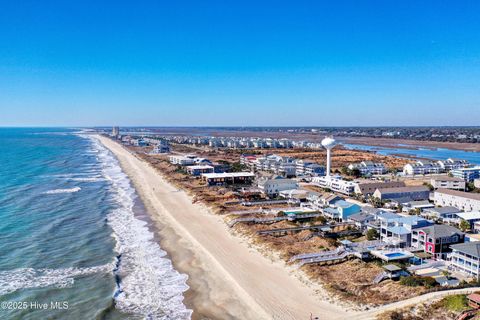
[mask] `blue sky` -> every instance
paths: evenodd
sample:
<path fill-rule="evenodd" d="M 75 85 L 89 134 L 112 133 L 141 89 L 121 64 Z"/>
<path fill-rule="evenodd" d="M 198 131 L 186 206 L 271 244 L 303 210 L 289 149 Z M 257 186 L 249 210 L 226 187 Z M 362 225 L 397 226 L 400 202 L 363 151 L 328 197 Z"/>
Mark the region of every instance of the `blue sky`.
<path fill-rule="evenodd" d="M 480 109 L 480 2 L 474 1 L 145 1 L 18 1 L 0 2 L 0 125 L 63 125 L 67 126 L 108 125 L 271 125 L 319 125 L 479 125 Z"/>

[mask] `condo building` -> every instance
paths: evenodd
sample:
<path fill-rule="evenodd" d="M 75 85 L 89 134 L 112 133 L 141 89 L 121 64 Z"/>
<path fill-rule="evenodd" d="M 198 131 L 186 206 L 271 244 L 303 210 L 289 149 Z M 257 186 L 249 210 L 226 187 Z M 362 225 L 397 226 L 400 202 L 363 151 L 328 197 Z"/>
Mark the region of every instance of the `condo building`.
<path fill-rule="evenodd" d="M 476 193 L 471 193 L 454 190 L 446 189 L 437 189 L 434 194 L 434 202 L 437 206 L 441 206 L 443 207 L 447 206 L 451 206 L 455 207 L 464 211 L 480 211 L 480 194 Z"/>
<path fill-rule="evenodd" d="M 360 174 L 365 176 L 368 175 L 379 175 L 387 173 L 387 169 L 383 163 L 379 163 L 370 161 L 362 161 L 362 162 L 348 165 L 348 169 L 352 170 L 357 169 L 359 170 Z"/>

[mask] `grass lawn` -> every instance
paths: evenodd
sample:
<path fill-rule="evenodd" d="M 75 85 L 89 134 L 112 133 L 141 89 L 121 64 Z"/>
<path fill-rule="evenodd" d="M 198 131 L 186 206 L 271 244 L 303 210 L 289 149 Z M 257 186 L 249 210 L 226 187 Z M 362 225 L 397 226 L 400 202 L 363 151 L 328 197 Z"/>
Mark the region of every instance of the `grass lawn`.
<path fill-rule="evenodd" d="M 450 311 L 459 312 L 468 309 L 468 304 L 467 300 L 466 295 L 461 294 L 459 295 L 455 295 L 446 297 L 441 300 L 441 302 L 444 308 Z"/>

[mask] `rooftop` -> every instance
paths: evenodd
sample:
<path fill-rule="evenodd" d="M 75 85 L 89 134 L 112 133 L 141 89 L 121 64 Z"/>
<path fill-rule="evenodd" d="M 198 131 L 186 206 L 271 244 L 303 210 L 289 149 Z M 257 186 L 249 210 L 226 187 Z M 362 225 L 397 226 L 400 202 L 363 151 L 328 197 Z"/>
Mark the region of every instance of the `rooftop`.
<path fill-rule="evenodd" d="M 432 204 L 427 200 L 419 200 L 417 201 L 412 201 L 408 202 L 408 205 L 413 207 L 416 206 L 435 206 Z"/>
<path fill-rule="evenodd" d="M 445 207 L 438 207 L 426 209 L 426 211 L 433 212 L 440 214 L 456 213 L 461 212 L 461 210 L 455 207 L 451 206 L 447 206 Z"/>
<path fill-rule="evenodd" d="M 333 204 L 337 207 L 345 208 L 349 208 L 353 206 L 359 206 L 354 203 L 343 200 L 339 200 L 337 201 Z"/>
<path fill-rule="evenodd" d="M 425 232 L 425 233 L 433 238 L 437 238 L 448 237 L 452 236 L 456 234 L 460 235 L 464 234 L 458 229 L 452 226 L 441 224 L 437 224 L 427 227 L 421 228 L 421 230 Z"/>
<path fill-rule="evenodd" d="M 476 293 L 473 293 L 469 295 L 468 294 L 467 299 L 468 299 L 477 303 L 480 303 L 480 294 Z"/>
<path fill-rule="evenodd" d="M 403 217 L 395 213 L 386 211 L 381 213 L 376 216 L 381 219 L 389 220 L 390 219 L 397 219 Z"/>
<path fill-rule="evenodd" d="M 401 235 L 410 234 L 411 232 L 412 231 L 403 226 L 394 226 L 392 227 L 388 227 L 387 230 L 393 234 L 397 235 Z"/>
<path fill-rule="evenodd" d="M 381 189 L 383 188 L 387 188 L 400 187 L 405 186 L 405 183 L 400 181 L 381 182 L 369 180 L 370 181 L 363 181 L 359 183 L 358 184 L 359 188 L 363 190 L 363 189 L 368 188 L 368 189 L 375 188 Z"/>
<path fill-rule="evenodd" d="M 451 249 L 455 250 L 468 254 L 475 257 L 480 258 L 480 241 L 475 241 L 477 242 L 468 242 L 459 244 L 451 245 Z"/>
<path fill-rule="evenodd" d="M 472 199 L 475 200 L 479 200 L 480 202 L 480 193 L 472 193 L 454 190 L 448 189 L 439 189 L 434 192 L 437 193 L 455 196 Z"/>
<path fill-rule="evenodd" d="M 402 193 L 409 192 L 414 192 L 431 191 L 425 186 L 410 186 L 408 187 L 400 187 L 390 188 L 378 189 L 381 193 L 386 194 Z"/>
<path fill-rule="evenodd" d="M 189 166 L 188 165 L 187 170 L 191 169 L 190 170 L 200 169 L 198 170 L 205 169 L 213 169 L 213 167 L 209 165 L 191 165 L 193 166 Z"/>
<path fill-rule="evenodd" d="M 469 212 L 460 212 L 455 214 L 461 218 L 461 219 L 468 220 L 475 220 L 480 219 L 480 212 L 478 211 L 473 211 Z"/>
<path fill-rule="evenodd" d="M 374 216 L 368 213 L 362 212 L 360 213 L 354 214 L 350 216 L 349 217 L 348 219 L 359 222 L 368 221 L 366 220 L 371 220 L 375 217 Z"/>
<path fill-rule="evenodd" d="M 431 180 L 440 181 L 448 181 L 463 182 L 464 180 L 460 178 L 448 176 L 449 175 L 445 175 L 443 176 L 436 176 L 431 178 Z"/>
<path fill-rule="evenodd" d="M 465 168 L 460 168 L 452 170 L 453 171 L 476 171 L 480 170 L 480 166 L 475 166 L 477 167 Z"/>
<path fill-rule="evenodd" d="M 393 272 L 402 270 L 401 269 L 401 268 L 395 265 L 391 264 L 386 264 L 388 265 L 384 265 L 383 268 L 388 271 Z"/>
<path fill-rule="evenodd" d="M 248 172 L 233 172 L 229 173 L 206 173 L 202 174 L 202 176 L 208 179 L 217 178 L 224 178 L 243 177 L 254 177 L 255 175 L 254 173 Z"/>

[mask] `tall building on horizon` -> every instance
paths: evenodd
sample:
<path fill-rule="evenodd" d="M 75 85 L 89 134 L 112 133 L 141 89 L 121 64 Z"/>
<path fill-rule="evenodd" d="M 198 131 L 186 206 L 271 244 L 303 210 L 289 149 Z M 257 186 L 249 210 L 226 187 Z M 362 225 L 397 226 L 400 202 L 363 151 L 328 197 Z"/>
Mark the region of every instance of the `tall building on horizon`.
<path fill-rule="evenodd" d="M 113 126 L 112 131 L 112 136 L 116 137 L 119 136 L 119 127 L 117 126 Z"/>

